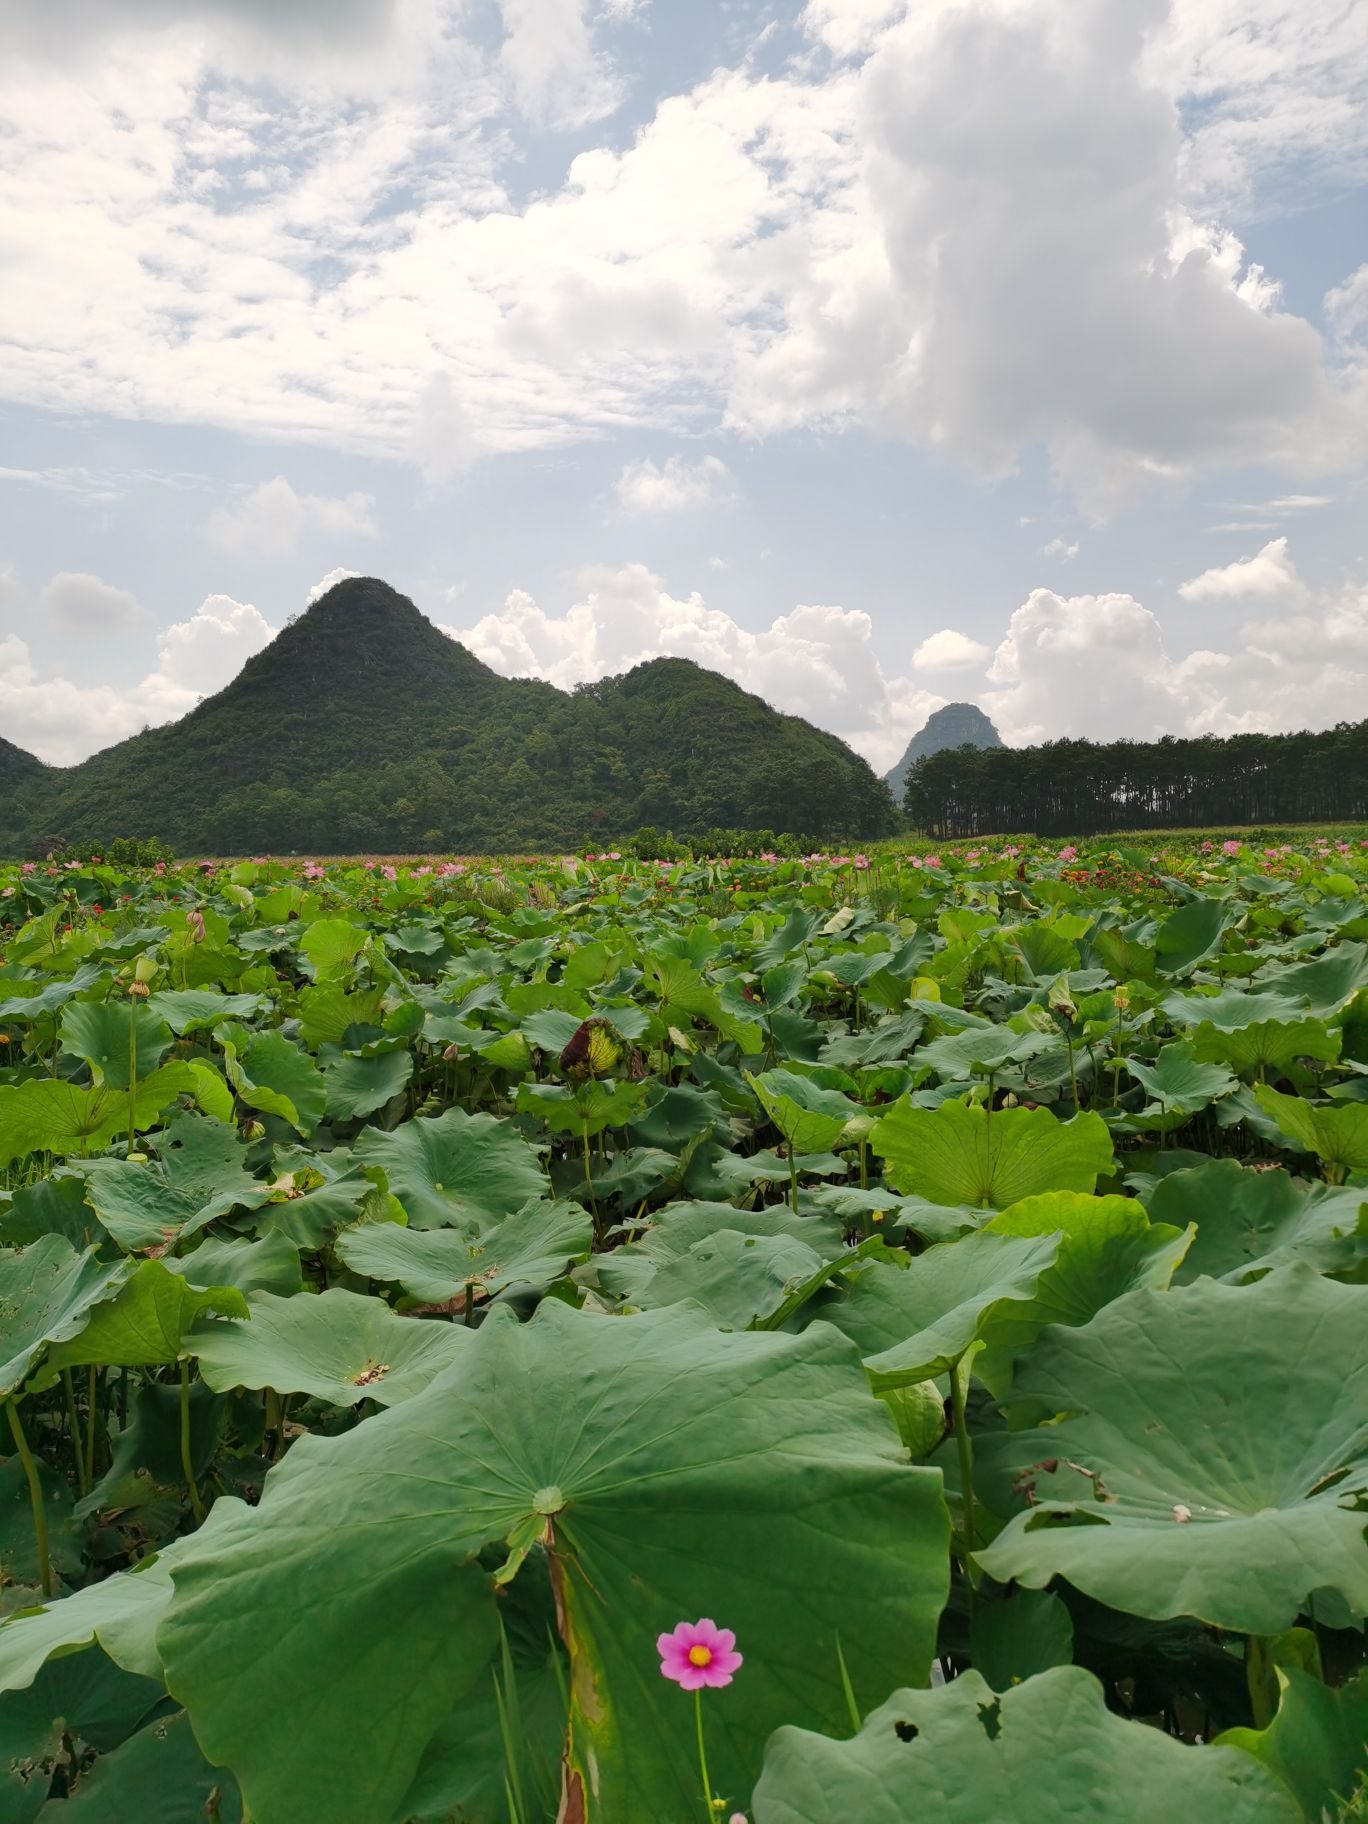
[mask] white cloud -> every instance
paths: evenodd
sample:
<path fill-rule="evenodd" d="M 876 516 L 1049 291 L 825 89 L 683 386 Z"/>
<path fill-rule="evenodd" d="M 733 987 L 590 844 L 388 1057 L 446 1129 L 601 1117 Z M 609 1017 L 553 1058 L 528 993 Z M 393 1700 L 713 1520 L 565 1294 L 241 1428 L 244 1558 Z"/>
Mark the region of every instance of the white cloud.
<path fill-rule="evenodd" d="M 431 377 L 423 386 L 417 401 L 409 436 L 409 454 L 428 483 L 438 485 L 458 480 L 468 472 L 480 455 L 479 441 L 473 430 L 470 415 L 460 399 L 448 374 L 438 374 Z"/>
<path fill-rule="evenodd" d="M 1057 536 L 1046 543 L 1042 548 L 1042 555 L 1049 557 L 1057 557 L 1064 562 L 1068 562 L 1077 555 L 1080 548 L 1079 541 L 1068 541 L 1062 537 Z"/>
<path fill-rule="evenodd" d="M 698 593 L 675 599 L 643 564 L 588 570 L 581 579 L 582 597 L 561 614 L 549 614 L 527 593 L 514 590 L 501 609 L 464 628 L 445 629 L 494 669 L 508 676 L 542 676 L 562 688 L 624 671 L 645 660 L 664 655 L 684 657 L 727 675 L 787 713 L 797 714 L 844 737 L 882 771 L 899 759 L 908 738 L 945 699 L 906 680 L 887 676 L 873 650 L 871 618 L 861 611 L 826 605 L 801 605 L 757 633 L 743 627 L 723 611 L 709 608 Z"/>
<path fill-rule="evenodd" d="M 617 92 L 585 0 L 502 0 L 507 37 L 494 71 L 445 0 L 325 9 L 356 105 L 336 106 L 327 48 L 301 53 L 304 8 L 219 0 L 188 24 L 169 0 L 110 8 L 85 0 L 23 0 L 24 41 L 75 41 L 88 20 L 115 17 L 88 67 L 0 65 L 7 283 L 0 297 L 5 396 L 40 407 L 214 425 L 460 470 L 470 451 L 544 450 L 630 426 L 691 433 L 726 422 L 749 434 L 855 425 L 916 443 L 981 475 L 1001 475 L 1034 444 L 1093 511 L 1230 461 L 1329 472 L 1362 454 L 1364 362 L 1285 309 L 1210 204 L 1217 163 L 1232 194 L 1265 157 L 1267 131 L 1284 152 L 1368 143 L 1356 112 L 1362 10 L 1313 0 L 1292 19 L 1280 0 L 1189 0 L 1079 9 L 1065 0 L 938 0 L 905 10 L 885 0 L 815 0 L 804 15 L 815 49 L 768 76 L 747 62 L 663 99 L 629 142 L 581 150 L 562 183 L 513 202 L 501 175 L 514 143 L 502 98 L 511 81 L 528 107 L 584 118 Z M 423 431 L 428 387 L 449 386 L 456 430 Z M 268 93 L 242 77 L 248 44 L 280 88 Z M 1205 104 L 1188 136 L 1177 103 L 1191 94 Z M 1352 329 L 1358 308 L 1347 284 L 1335 320 Z"/>
<path fill-rule="evenodd" d="M 636 515 L 677 512 L 708 505 L 729 504 L 737 498 L 735 484 L 728 466 L 715 455 L 705 455 L 692 463 L 680 455 L 671 455 L 661 465 L 649 458 L 627 465 L 618 477 L 615 490 L 618 503 L 626 512 Z"/>
<path fill-rule="evenodd" d="M 224 595 L 210 595 L 190 617 L 165 629 L 158 637 L 154 666 L 136 686 L 122 690 L 110 685 L 81 686 L 64 677 L 39 675 L 25 642 L 15 635 L 0 641 L 0 723 L 9 739 L 52 764 L 69 765 L 140 730 L 185 715 L 203 697 L 223 688 L 276 631 L 255 608 Z"/>
<path fill-rule="evenodd" d="M 301 534 L 311 531 L 371 538 L 378 536 L 373 496 L 357 492 L 341 497 L 298 494 L 284 476 L 275 476 L 229 504 L 216 507 L 203 528 L 210 543 L 224 551 L 276 556 L 293 554 Z"/>
<path fill-rule="evenodd" d="M 1301 602 L 1306 592 L 1290 558 L 1287 537 L 1282 536 L 1267 542 L 1255 556 L 1239 559 L 1227 565 L 1209 569 L 1179 586 L 1178 595 L 1188 602 L 1216 601 L 1249 598 L 1280 597 L 1290 603 Z"/>
<path fill-rule="evenodd" d="M 1180 660 L 1169 654 L 1155 613 L 1129 594 L 1064 597 L 1037 589 L 1014 614 L 988 674 L 995 688 L 982 703 L 1011 745 L 1064 736 L 1152 739 L 1164 735 L 1323 728 L 1343 719 L 1361 719 L 1368 696 L 1368 586 L 1362 583 L 1317 594 L 1307 589 L 1290 565 L 1293 610 L 1243 626 L 1236 651 L 1199 650 Z"/>
<path fill-rule="evenodd" d="M 953 629 L 942 629 L 926 638 L 915 650 L 912 660 L 913 669 L 937 671 L 972 668 L 983 664 L 990 656 L 991 648 Z"/>
<path fill-rule="evenodd" d="M 39 591 L 37 609 L 70 632 L 86 636 L 123 632 L 147 623 L 151 618 L 132 593 L 112 585 L 89 573 L 59 572 Z"/>
<path fill-rule="evenodd" d="M 307 605 L 311 605 L 320 599 L 340 582 L 359 576 L 361 573 L 342 567 L 337 567 L 330 571 L 309 589 L 306 599 Z"/>
<path fill-rule="evenodd" d="M 498 0 L 506 33 L 499 60 L 511 83 L 518 106 L 528 117 L 554 127 L 575 127 L 601 118 L 615 109 L 621 97 L 621 88 L 596 56 L 584 0 Z M 630 4 L 617 12 L 635 10 Z"/>

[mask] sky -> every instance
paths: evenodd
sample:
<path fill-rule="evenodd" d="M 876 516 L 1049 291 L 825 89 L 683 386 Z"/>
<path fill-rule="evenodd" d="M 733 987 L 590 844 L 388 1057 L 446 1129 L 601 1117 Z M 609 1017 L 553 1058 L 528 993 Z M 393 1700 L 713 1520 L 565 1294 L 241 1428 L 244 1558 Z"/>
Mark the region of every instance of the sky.
<path fill-rule="evenodd" d="M 381 575 L 497 670 L 572 686 L 665 652 L 689 656 L 844 737 L 882 771 L 941 702 L 979 702 L 1009 742 L 1329 726 L 1368 714 L 1368 6 L 1337 0 L 119 0 L 6 0 L 0 15 L 0 736 L 67 765 L 220 689 L 331 577 Z"/>

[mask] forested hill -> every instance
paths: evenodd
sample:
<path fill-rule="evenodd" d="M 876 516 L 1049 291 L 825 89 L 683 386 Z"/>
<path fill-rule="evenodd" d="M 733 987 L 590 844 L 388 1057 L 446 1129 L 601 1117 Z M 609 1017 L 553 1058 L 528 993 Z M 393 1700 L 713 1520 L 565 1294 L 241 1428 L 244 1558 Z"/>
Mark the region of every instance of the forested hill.
<path fill-rule="evenodd" d="M 49 771 L 37 758 L 0 737 L 0 857 L 14 853 L 24 833 L 30 829 L 32 821 L 31 804 L 41 793 Z"/>
<path fill-rule="evenodd" d="M 1259 734 L 1099 744 L 1081 740 L 1059 740 L 1028 748 L 953 749 L 920 759 L 909 772 L 904 803 L 911 823 L 938 838 L 968 838 L 1016 830 L 1048 835 L 1086 835 L 1126 829 L 1227 826 L 1368 820 L 1368 720 L 1315 733 Z"/>
<path fill-rule="evenodd" d="M 504 679 L 431 624 L 408 599 L 374 578 L 340 582 L 255 657 L 229 686 L 176 723 L 144 732 L 70 769 L 46 769 L 26 812 L 25 835 L 98 843 L 120 834 L 162 838 L 183 854 L 436 848 L 495 851 L 606 840 L 648 823 L 683 834 L 715 826 L 761 828 L 845 840 L 874 837 L 899 825 L 891 794 L 862 759 L 835 737 L 773 709 L 732 682 L 682 659 L 655 660 L 618 677 L 566 693 L 540 681 Z"/>

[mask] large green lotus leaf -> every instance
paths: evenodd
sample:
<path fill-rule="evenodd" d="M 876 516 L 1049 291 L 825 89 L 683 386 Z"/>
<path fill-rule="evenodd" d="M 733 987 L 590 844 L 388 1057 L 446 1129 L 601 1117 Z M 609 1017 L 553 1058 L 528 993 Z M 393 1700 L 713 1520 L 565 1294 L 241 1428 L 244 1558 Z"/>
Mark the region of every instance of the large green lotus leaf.
<path fill-rule="evenodd" d="M 84 964 L 66 980 L 39 979 L 22 983 L 6 980 L 3 987 L 7 990 L 32 987 L 33 994 L 10 994 L 9 998 L 0 1001 L 0 1020 L 30 1022 L 59 1010 L 77 996 L 107 976 L 107 972 L 98 965 Z"/>
<path fill-rule="evenodd" d="M 1152 1066 L 1136 1058 L 1127 1058 L 1127 1070 L 1143 1085 L 1151 1099 L 1168 1108 L 1176 1107 L 1191 1113 L 1206 1107 L 1212 1100 L 1229 1093 L 1236 1087 L 1235 1079 L 1228 1071 L 1215 1064 L 1197 1061 L 1192 1043 L 1176 1041 L 1163 1046 Z"/>
<path fill-rule="evenodd" d="M 309 925 L 299 942 L 299 951 L 315 977 L 348 973 L 354 960 L 371 942 L 370 934 L 363 928 L 342 918 L 321 918 Z"/>
<path fill-rule="evenodd" d="M 320 1294 L 281 1298 L 269 1293 L 255 1293 L 249 1301 L 250 1322 L 215 1326 L 190 1338 L 188 1346 L 199 1358 L 201 1376 L 211 1388 L 224 1393 L 236 1386 L 271 1388 L 280 1394 L 301 1392 L 337 1405 L 352 1405 L 367 1397 L 384 1406 L 396 1405 L 420 1392 L 472 1342 L 471 1332 L 458 1325 L 397 1316 L 383 1300 L 333 1288 Z"/>
<path fill-rule="evenodd" d="M 245 1167 L 246 1152 L 232 1128 L 207 1117 L 186 1114 L 171 1120 L 158 1149 L 159 1157 L 142 1164 L 114 1158 L 95 1160 L 72 1170 L 85 1181 L 86 1199 L 104 1227 L 125 1250 L 137 1251 L 179 1242 L 235 1208 L 256 1209 L 268 1199 L 270 1186 L 254 1178 Z"/>
<path fill-rule="evenodd" d="M 368 1058 L 346 1055 L 329 1059 L 324 1065 L 328 1116 L 333 1119 L 358 1120 L 381 1109 L 406 1087 L 413 1072 L 413 1056 L 408 1050 L 398 1050 Z"/>
<path fill-rule="evenodd" d="M 328 1097 L 323 1074 L 308 1054 L 277 1031 L 252 1032 L 227 1022 L 217 1033 L 224 1052 L 228 1079 L 239 1099 L 247 1106 L 284 1119 L 299 1132 L 308 1136 L 324 1114 Z"/>
<path fill-rule="evenodd" d="M 1019 1477 L 1033 1482 L 1037 1499 L 977 1558 L 989 1575 L 1039 1588 L 1057 1574 L 1114 1608 L 1157 1621 L 1188 1613 L 1221 1628 L 1266 1635 L 1288 1628 L 1320 1590 L 1333 1591 L 1337 1617 L 1368 1615 L 1368 1555 L 1364 1513 L 1353 1509 L 1368 1489 L 1368 1288 L 1327 1281 L 1306 1266 L 1292 1266 L 1238 1288 L 1208 1280 L 1165 1292 L 1137 1291 L 1107 1306 L 1083 1329 L 1048 1329 L 1018 1365 L 1009 1403 L 1024 1418 L 1063 1416 L 1036 1429 L 993 1434 L 975 1444 L 984 1493 L 997 1512 L 1011 1512 Z"/>
<path fill-rule="evenodd" d="M 211 1767 L 202 1754 L 184 1711 L 149 1722 L 110 1754 L 101 1755 L 83 1776 L 73 1796 L 60 1804 L 52 1801 L 45 1824 L 176 1824 L 198 1824 L 209 1818 L 216 1824 L 240 1824 L 244 1814 L 236 1783 L 225 1769 Z"/>
<path fill-rule="evenodd" d="M 56 1601 L 15 1612 L 0 1622 L 0 1692 L 27 1689 L 50 1657 L 79 1650 L 96 1642 L 124 1670 L 162 1681 L 162 1665 L 155 1644 L 155 1633 L 172 1593 L 170 1568 L 188 1541 L 179 1540 L 140 1562 L 133 1570 L 113 1575 Z"/>
<path fill-rule="evenodd" d="M 165 1256 L 165 1265 L 173 1272 L 183 1275 L 191 1285 L 202 1287 L 234 1287 L 246 1294 L 263 1290 L 287 1297 L 302 1291 L 302 1276 L 299 1250 L 284 1234 L 273 1230 L 257 1241 L 204 1239 L 184 1257 Z"/>
<path fill-rule="evenodd" d="M 1105 1123 L 1091 1110 L 1062 1123 L 1047 1109 L 1012 1108 L 994 1112 L 949 1100 L 933 1110 L 917 1107 L 905 1098 L 894 1105 L 875 1127 L 869 1140 L 875 1152 L 886 1160 L 885 1177 L 897 1191 L 923 1196 L 933 1203 L 1001 1208 L 1050 1190 L 1093 1191 L 1098 1176 L 1112 1167 L 1112 1142 Z"/>
<path fill-rule="evenodd" d="M 1193 1035 L 1192 1052 L 1197 1061 L 1229 1063 L 1237 1072 L 1252 1074 L 1279 1073 L 1298 1058 L 1332 1062 L 1340 1056 L 1342 1033 L 1317 1018 L 1298 1020 L 1265 1019 L 1234 1030 L 1223 1030 L 1209 1021 L 1198 1025 Z"/>
<path fill-rule="evenodd" d="M 52 1234 L 21 1250 L 0 1249 L 0 1396 L 7 1396 L 23 1385 L 47 1347 L 73 1338 L 87 1322 L 93 1310 L 117 1291 L 133 1268 L 127 1263 L 99 1264 L 92 1251 L 78 1254 L 64 1238 Z"/>
<path fill-rule="evenodd" d="M 603 1080 L 589 1078 L 571 1087 L 558 1084 L 525 1082 L 519 1086 L 517 1101 L 518 1113 L 532 1115 L 552 1132 L 592 1137 L 611 1127 L 623 1127 L 635 1121 L 643 1111 L 648 1091 L 648 1084 L 627 1079 Z"/>
<path fill-rule="evenodd" d="M 1351 1102 L 1333 1106 L 1318 1105 L 1296 1096 L 1284 1095 L 1261 1084 L 1253 1091 L 1259 1106 L 1296 1145 L 1347 1172 L 1368 1170 L 1368 1104 Z"/>
<path fill-rule="evenodd" d="M 1229 915 L 1227 901 L 1211 898 L 1201 898 L 1190 902 L 1168 916 L 1156 931 L 1154 941 L 1157 966 L 1160 972 L 1170 975 L 1186 974 L 1200 961 L 1219 949 Z"/>
<path fill-rule="evenodd" d="M 996 1691 L 1006 1691 L 1039 1673 L 1072 1662 L 1074 1634 L 1072 1619 L 1064 1601 L 1054 1592 L 1012 1588 L 991 1599 L 981 1590 L 971 1613 L 969 1632 L 970 1657 L 975 1671 Z"/>
<path fill-rule="evenodd" d="M 1034 1031 L 1017 1033 L 1004 1025 L 946 1035 L 920 1048 L 916 1055 L 916 1063 L 928 1065 L 944 1081 L 964 1081 L 975 1075 L 995 1076 L 1011 1065 L 1025 1062 L 1046 1051 L 1062 1047 L 1057 1034 Z"/>
<path fill-rule="evenodd" d="M 1193 1231 L 1151 1222 L 1142 1204 L 1121 1196 L 1090 1197 L 1074 1192 L 1052 1192 L 1021 1202 L 990 1220 L 983 1233 L 1019 1236 L 1058 1235 L 1058 1253 L 1054 1262 L 1043 1272 L 1030 1299 L 1006 1303 L 989 1315 L 982 1330 L 987 1348 L 975 1361 L 975 1372 L 997 1395 L 1003 1393 L 1010 1382 L 1013 1360 L 1027 1350 L 1046 1324 L 1084 1326 L 1108 1303 L 1137 1287 L 1167 1288 L 1193 1237 Z"/>
<path fill-rule="evenodd" d="M 760 1052 L 764 1044 L 764 1031 L 757 1021 L 746 1019 L 727 1010 L 714 990 L 708 986 L 688 960 L 678 956 L 651 954 L 644 958 L 649 990 L 657 996 L 662 1014 L 677 1021 L 679 1015 L 699 1018 L 710 1024 L 725 1037 L 734 1041 L 742 1053 L 748 1055 Z"/>
<path fill-rule="evenodd" d="M 1362 1190 L 1307 1183 L 1290 1177 L 1286 1171 L 1247 1168 L 1230 1159 L 1211 1159 L 1199 1166 L 1173 1172 L 1161 1178 L 1147 1201 L 1153 1221 L 1196 1227 L 1196 1235 L 1174 1278 L 1181 1285 L 1204 1275 L 1237 1282 L 1255 1273 L 1303 1259 L 1325 1273 L 1346 1270 L 1368 1254 L 1368 1235 L 1360 1232 L 1359 1216 L 1366 1197 Z"/>
<path fill-rule="evenodd" d="M 625 1269 L 626 1279 L 613 1281 L 615 1290 L 629 1293 L 663 1265 L 689 1252 L 695 1245 L 724 1229 L 762 1238 L 786 1237 L 804 1244 L 824 1260 L 832 1260 L 846 1251 L 841 1219 L 828 1213 L 795 1214 L 787 1202 L 746 1209 L 722 1202 L 696 1201 L 670 1204 L 653 1214 L 648 1225 L 638 1231 L 633 1224 L 633 1239 L 627 1244 L 597 1258 L 599 1276 Z"/>
<path fill-rule="evenodd" d="M 688 1817 L 699 1801 L 689 1699 L 659 1675 L 655 1636 L 683 1619 L 709 1614 L 736 1631 L 746 1664 L 730 1689 L 708 1705 L 709 1753 L 718 1785 L 735 1794 L 750 1789 L 765 1736 L 783 1719 L 836 1728 L 844 1713 L 837 1638 L 859 1701 L 926 1676 L 948 1575 L 948 1523 L 938 1473 L 909 1465 L 850 1345 L 826 1325 L 795 1335 L 725 1334 L 687 1308 L 622 1319 L 594 1317 L 548 1300 L 526 1326 L 496 1310 L 451 1369 L 419 1397 L 335 1439 L 304 1438 L 269 1477 L 258 1509 L 217 1506 L 176 1576 L 178 1593 L 159 1635 L 171 1688 L 188 1707 L 207 1755 L 232 1767 L 259 1824 L 314 1817 L 350 1824 L 391 1818 L 438 1723 L 460 1713 L 466 1689 L 489 1689 L 494 1597 L 477 1558 L 496 1542 L 511 1542 L 510 1573 L 539 1541 L 549 1545 L 571 1659 L 570 1802 L 602 1824 Z M 277 1703 L 241 1671 L 268 1658 L 291 1704 Z M 308 1614 L 308 1628 L 281 1629 L 283 1614 Z M 535 1554 L 517 1575 L 546 1575 Z"/>
<path fill-rule="evenodd" d="M 1272 967 L 1265 971 L 1258 985 L 1299 1002 L 1316 1016 L 1326 1018 L 1335 1013 L 1362 987 L 1368 984 L 1368 943 L 1345 942 L 1313 960 L 1284 967 Z"/>
<path fill-rule="evenodd" d="M 63 1156 L 99 1152 L 129 1125 L 129 1099 L 126 1091 L 105 1086 L 82 1086 L 57 1079 L 41 1078 L 0 1086 L 0 1167 L 34 1152 L 44 1151 Z"/>
<path fill-rule="evenodd" d="M 178 1036 L 207 1031 L 226 1020 L 249 1021 L 267 1005 L 265 997 L 257 994 L 226 994 L 206 989 L 161 990 L 151 996 L 146 1006 Z"/>
<path fill-rule="evenodd" d="M 360 1162 L 382 1168 L 390 1190 L 403 1206 L 414 1228 L 447 1226 L 482 1227 L 511 1214 L 546 1192 L 547 1180 L 534 1150 L 521 1138 L 510 1121 L 453 1108 L 441 1116 L 409 1120 L 388 1133 L 368 1127 L 356 1138 L 355 1153 Z"/>
<path fill-rule="evenodd" d="M 754 1802 L 755 1824 L 904 1824 L 919 1817 L 952 1824 L 1145 1824 L 1164 1817 L 1200 1824 L 1299 1824 L 1299 1811 L 1280 1782 L 1238 1751 L 1185 1745 L 1158 1730 L 1111 1714 L 1097 1680 L 1080 1668 L 1059 1666 L 999 1695 L 972 1670 L 937 1691 L 898 1691 L 866 1720 L 857 1737 L 841 1742 L 786 1726 L 770 1741 Z"/>
<path fill-rule="evenodd" d="M 191 1326 L 208 1317 L 246 1318 L 248 1305 L 241 1291 L 230 1287 L 198 1288 L 157 1259 L 141 1260 L 130 1278 L 108 1299 L 91 1311 L 89 1320 L 75 1338 L 49 1346 L 38 1384 L 48 1386 L 62 1368 L 95 1364 L 102 1366 L 148 1366 L 172 1364 L 199 1344 L 186 1342 Z"/>
<path fill-rule="evenodd" d="M 339 1230 L 373 1214 L 382 1215 L 388 1194 L 378 1188 L 346 1150 L 339 1148 L 323 1155 L 299 1149 L 275 1152 L 274 1163 L 277 1174 L 267 1203 L 256 1214 L 257 1231 L 280 1233 L 301 1249 L 320 1250 L 329 1245 Z"/>
<path fill-rule="evenodd" d="M 147 1077 L 162 1063 L 174 1040 L 170 1027 L 141 1001 L 130 999 L 116 1002 L 73 1002 L 66 1007 L 59 1029 L 61 1050 L 87 1063 L 94 1084 L 125 1090 L 131 1082 Z"/>
<path fill-rule="evenodd" d="M 1351 1817 L 1350 1803 L 1368 1781 L 1368 1673 L 1362 1672 L 1340 1688 L 1329 1687 L 1308 1673 L 1290 1669 L 1279 1673 L 1281 1693 L 1278 1711 L 1267 1729 L 1234 1728 L 1219 1737 L 1217 1745 L 1242 1748 L 1275 1773 L 1296 1796 L 1307 1824 L 1320 1824 L 1323 1818 Z"/>
<path fill-rule="evenodd" d="M 477 1235 L 458 1230 L 413 1230 L 394 1223 L 374 1220 L 343 1231 L 334 1246 L 339 1257 L 356 1273 L 400 1285 L 408 1296 L 424 1304 L 444 1304 L 462 1297 L 473 1283 L 478 1299 L 515 1286 L 546 1287 L 573 1263 L 587 1258 L 594 1238 L 591 1213 L 580 1202 L 534 1202 Z"/>
<path fill-rule="evenodd" d="M 341 1044 L 350 1027 L 372 1027 L 379 1019 L 385 991 L 383 986 L 350 992 L 337 981 L 310 984 L 301 991 L 297 1004 L 300 1036 L 309 1047 L 315 1049 L 324 1043 Z"/>
<path fill-rule="evenodd" d="M 795 1152 L 802 1153 L 827 1151 L 836 1145 L 850 1120 L 863 1112 L 858 1105 L 837 1090 L 823 1088 L 808 1078 L 791 1071 L 776 1069 L 757 1076 L 747 1074 L 747 1080 L 770 1120 Z"/>
<path fill-rule="evenodd" d="M 80 1177 L 53 1176 L 17 1189 L 0 1218 L 0 1245 L 20 1247 L 50 1234 L 60 1234 L 79 1250 L 98 1242 L 103 1242 L 108 1256 L 114 1253 L 84 1195 L 84 1182 Z"/>
<path fill-rule="evenodd" d="M 821 1316 L 841 1327 L 859 1346 L 874 1389 L 880 1391 L 913 1384 L 947 1371 L 980 1339 L 986 1316 L 1001 1302 L 1030 1301 L 1041 1276 L 1055 1261 L 1059 1243 L 1054 1235 L 1017 1237 L 975 1233 L 955 1242 L 938 1245 L 911 1259 L 905 1269 L 876 1263 L 863 1268 L 850 1282 L 846 1295 L 821 1307 Z"/>
<path fill-rule="evenodd" d="M 1159 1006 L 1173 1024 L 1211 1028 L 1224 1033 L 1238 1033 L 1258 1025 L 1296 1020 L 1305 1013 L 1300 999 L 1264 990 L 1251 991 L 1226 987 L 1213 994 L 1173 992 L 1164 997 Z"/>
<path fill-rule="evenodd" d="M 722 1228 L 698 1240 L 682 1254 L 660 1262 L 630 1287 L 630 1302 L 644 1309 L 659 1309 L 692 1299 L 722 1327 L 738 1330 L 778 1312 L 796 1290 L 821 1273 L 823 1258 L 807 1243 L 787 1234 L 759 1235 Z M 610 1266 L 600 1268 L 599 1283 L 614 1290 L 619 1283 Z"/>

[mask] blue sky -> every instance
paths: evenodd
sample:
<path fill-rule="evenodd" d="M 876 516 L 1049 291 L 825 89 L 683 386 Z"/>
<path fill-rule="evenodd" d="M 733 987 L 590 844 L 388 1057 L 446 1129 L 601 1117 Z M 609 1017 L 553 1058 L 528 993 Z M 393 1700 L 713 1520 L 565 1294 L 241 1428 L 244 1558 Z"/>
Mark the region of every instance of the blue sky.
<path fill-rule="evenodd" d="M 9 0 L 0 34 L 0 734 L 67 764 L 218 689 L 336 571 L 383 575 L 498 669 L 574 684 L 660 652 L 684 652 L 843 735 L 883 769 L 940 701 L 980 701 L 1010 739 L 1312 726 L 1366 713 L 1368 664 L 1368 12 L 1319 0 L 897 0 L 293 0 Z"/>

